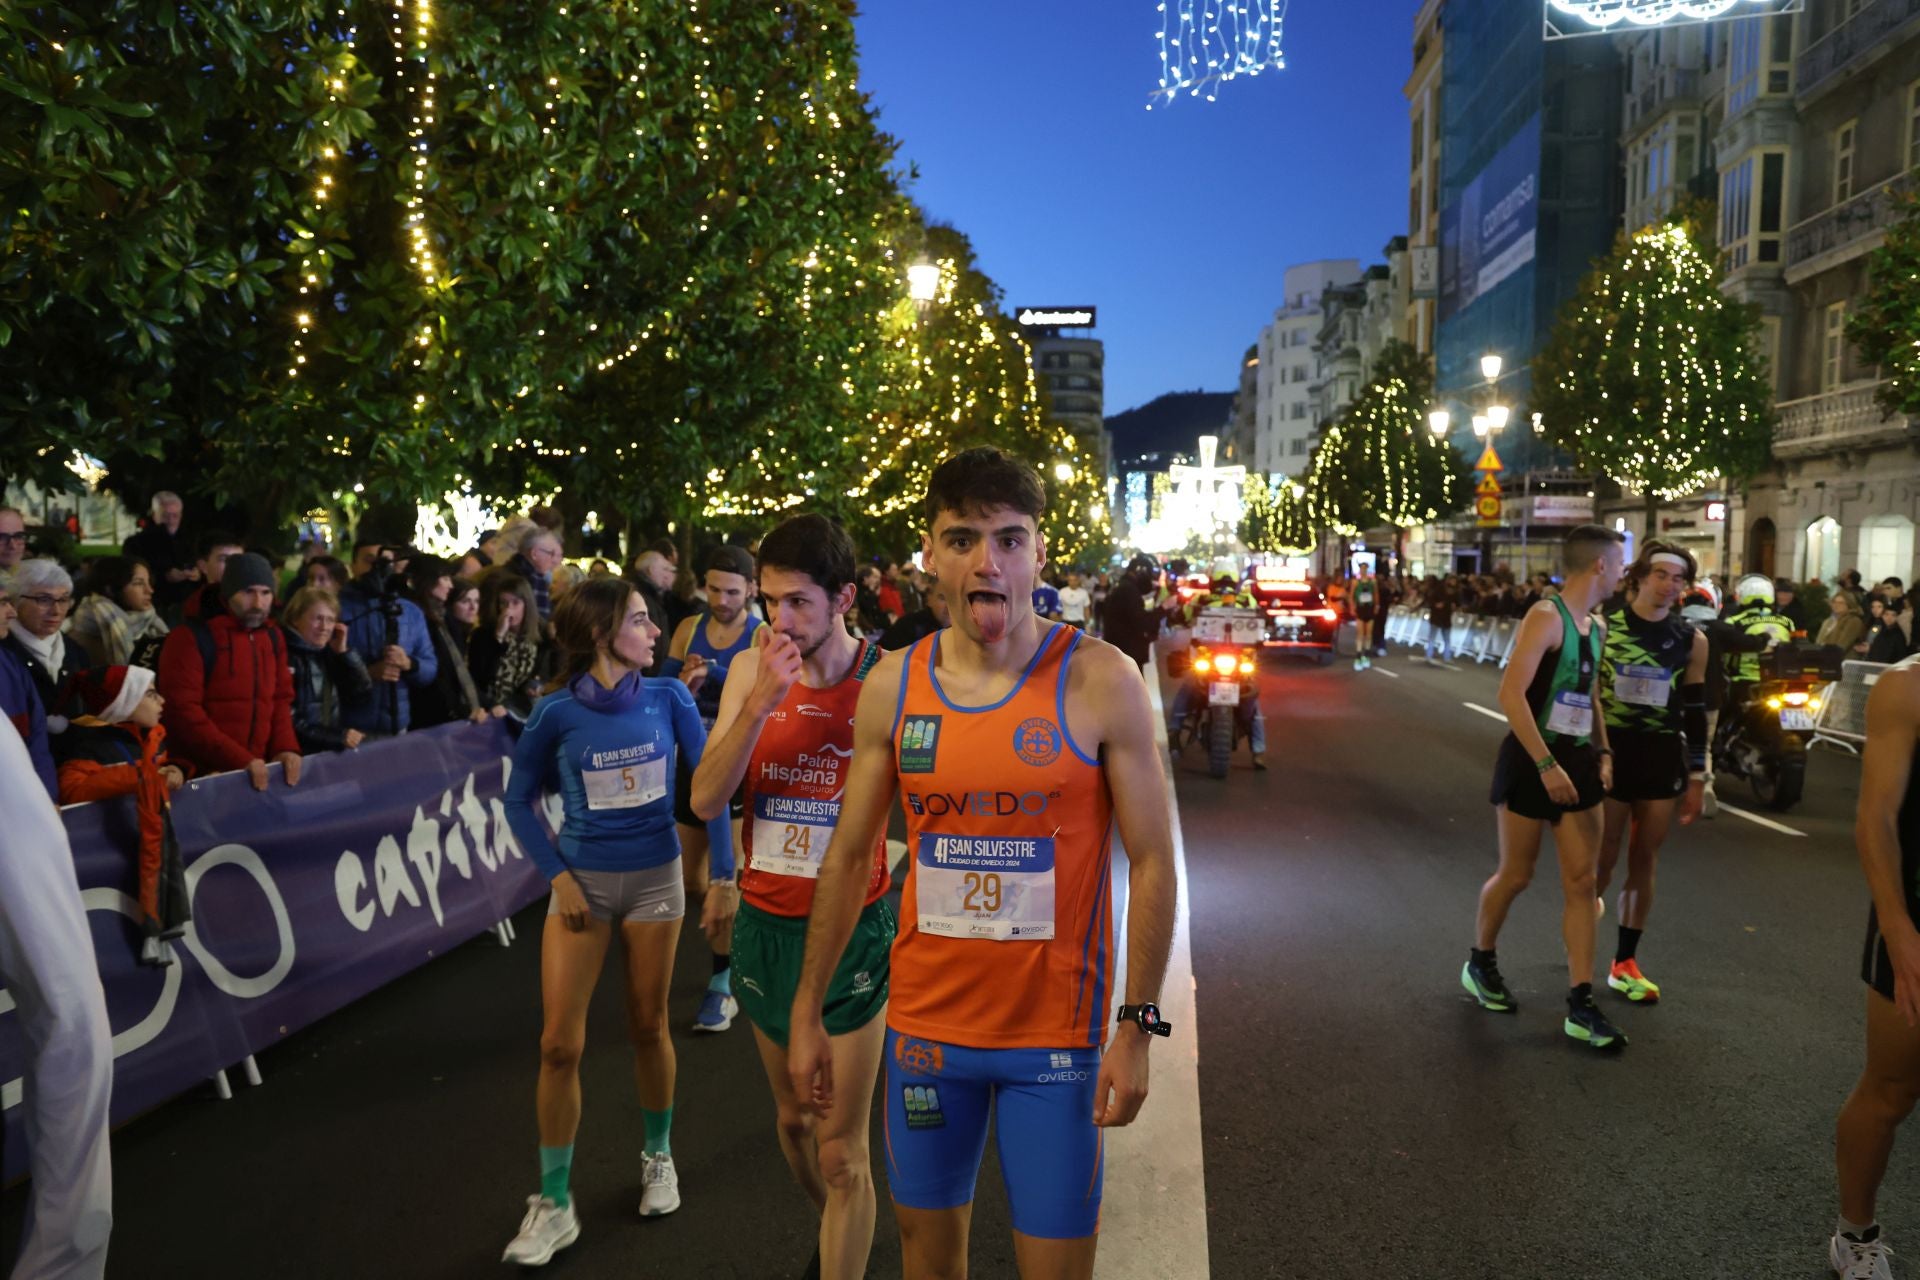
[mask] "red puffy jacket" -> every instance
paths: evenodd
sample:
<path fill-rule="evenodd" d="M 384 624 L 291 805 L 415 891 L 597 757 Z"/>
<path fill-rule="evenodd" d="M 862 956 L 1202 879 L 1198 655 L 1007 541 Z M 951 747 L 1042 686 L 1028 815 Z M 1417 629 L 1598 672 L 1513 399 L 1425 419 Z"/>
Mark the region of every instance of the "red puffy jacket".
<path fill-rule="evenodd" d="M 158 687 L 166 701 L 164 720 L 171 749 L 202 773 L 242 770 L 253 760 L 270 760 L 279 754 L 300 752 L 292 721 L 293 686 L 284 636 L 275 622 L 248 631 L 229 613 L 199 623 L 181 625 L 169 633 L 159 656 Z M 213 642 L 213 661 L 208 669 L 194 627 L 203 626 Z"/>

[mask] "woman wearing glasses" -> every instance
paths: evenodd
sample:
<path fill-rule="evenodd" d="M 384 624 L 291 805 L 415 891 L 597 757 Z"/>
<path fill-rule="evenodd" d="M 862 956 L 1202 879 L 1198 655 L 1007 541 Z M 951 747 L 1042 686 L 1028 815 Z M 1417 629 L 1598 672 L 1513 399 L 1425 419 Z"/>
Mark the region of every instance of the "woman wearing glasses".
<path fill-rule="evenodd" d="M 3 642 L 26 665 L 46 710 L 51 732 L 63 731 L 68 711 L 56 695 L 71 675 L 88 665 L 88 658 L 78 645 L 68 645 L 62 630 L 74 603 L 73 581 L 66 571 L 53 559 L 24 560 L 12 576 L 12 600 L 17 613 Z M 53 728 L 57 716 L 59 729 Z"/>

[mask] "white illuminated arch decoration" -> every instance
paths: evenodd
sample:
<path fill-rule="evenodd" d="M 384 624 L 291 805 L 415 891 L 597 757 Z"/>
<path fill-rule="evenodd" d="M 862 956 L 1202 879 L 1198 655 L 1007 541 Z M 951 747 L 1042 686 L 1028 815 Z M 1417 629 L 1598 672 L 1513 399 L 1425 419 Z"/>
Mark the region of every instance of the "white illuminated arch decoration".
<path fill-rule="evenodd" d="M 1697 23 L 1796 12 L 1804 9 L 1804 0 L 1545 0 L 1545 33 L 1548 39 L 1603 34 L 1617 30 Z M 1577 24 L 1563 26 L 1558 19 L 1575 19 Z"/>

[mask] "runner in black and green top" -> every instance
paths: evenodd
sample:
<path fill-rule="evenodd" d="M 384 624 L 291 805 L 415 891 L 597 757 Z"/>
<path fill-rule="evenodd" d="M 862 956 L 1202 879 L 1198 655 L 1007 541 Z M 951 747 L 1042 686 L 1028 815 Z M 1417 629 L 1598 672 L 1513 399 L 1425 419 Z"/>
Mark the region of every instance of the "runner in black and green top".
<path fill-rule="evenodd" d="M 1593 715 L 1599 691 L 1599 657 L 1606 629 L 1590 612 L 1613 591 L 1623 572 L 1622 535 L 1595 524 L 1572 529 L 1563 548 L 1564 581 L 1560 597 L 1534 605 L 1522 622 L 1500 689 L 1500 703 L 1512 730 L 1501 744 L 1490 800 L 1497 806 L 1500 864 L 1480 893 L 1475 944 L 1460 979 L 1485 1009 L 1508 1013 L 1517 1007 L 1498 970 L 1494 947 L 1512 903 L 1530 880 L 1546 826 L 1553 826 L 1563 889 L 1563 926 L 1570 980 L 1565 1034 L 1599 1049 L 1625 1043 L 1625 1037 L 1597 1010 L 1592 996 L 1595 872 L 1602 827 L 1599 806 L 1612 777 L 1606 726 Z"/>
<path fill-rule="evenodd" d="M 1357 627 L 1357 648 L 1354 666 L 1357 671 L 1371 666 L 1374 626 L 1377 613 L 1379 586 L 1370 565 L 1363 563 L 1350 587 L 1350 599 Z"/>
<path fill-rule="evenodd" d="M 1679 545 L 1656 540 L 1647 542 L 1626 575 L 1628 604 L 1609 615 L 1601 667 L 1601 706 L 1615 765 L 1608 796 L 1597 876 L 1597 913 L 1618 861 L 1622 836 L 1628 836 L 1628 870 L 1618 903 L 1619 941 L 1607 984 L 1636 1003 L 1657 1003 L 1661 989 L 1641 972 L 1635 955 L 1653 900 L 1657 856 L 1677 812 L 1681 825 L 1690 824 L 1700 813 L 1705 787 L 1707 742 L 1705 680 L 1709 658 L 1707 637 L 1674 611 L 1698 571 L 1693 556 Z"/>

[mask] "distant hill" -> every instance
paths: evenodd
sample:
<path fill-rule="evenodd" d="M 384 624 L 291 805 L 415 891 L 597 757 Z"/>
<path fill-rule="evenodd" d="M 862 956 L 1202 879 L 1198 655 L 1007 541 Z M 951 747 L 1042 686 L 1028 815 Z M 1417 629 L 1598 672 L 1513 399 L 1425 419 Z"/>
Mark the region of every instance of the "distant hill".
<path fill-rule="evenodd" d="M 1112 440 L 1112 456 L 1118 469 L 1143 455 L 1193 451 L 1200 434 L 1223 434 L 1230 420 L 1234 392 L 1195 391 L 1165 393 L 1147 404 L 1104 419 Z"/>

